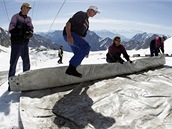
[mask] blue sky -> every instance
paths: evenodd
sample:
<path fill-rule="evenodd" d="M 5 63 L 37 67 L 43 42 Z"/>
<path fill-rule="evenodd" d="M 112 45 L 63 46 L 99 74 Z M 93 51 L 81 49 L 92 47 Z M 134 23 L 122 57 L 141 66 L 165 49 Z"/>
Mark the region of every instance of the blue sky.
<path fill-rule="evenodd" d="M 48 0 L 50 1 L 44 0 L 27 0 L 27 2 L 31 2 L 32 8 L 29 13 L 32 18 L 35 29 L 35 32 L 43 32 L 55 30 L 62 30 L 67 20 L 76 12 L 81 10 L 86 11 L 90 5 L 95 5 L 100 9 L 101 13 L 90 19 L 90 30 L 108 30 L 113 32 L 116 31 L 141 31 L 151 33 L 167 34 L 171 36 L 172 34 L 172 19 L 171 15 L 172 9 L 172 0 L 66 0 Z M 8 29 L 9 22 L 13 14 L 14 14 L 20 11 L 20 7 L 24 0 L 0 0 L 0 27 L 5 28 L 3 29 Z M 64 1 L 66 2 L 57 16 L 57 14 Z"/>

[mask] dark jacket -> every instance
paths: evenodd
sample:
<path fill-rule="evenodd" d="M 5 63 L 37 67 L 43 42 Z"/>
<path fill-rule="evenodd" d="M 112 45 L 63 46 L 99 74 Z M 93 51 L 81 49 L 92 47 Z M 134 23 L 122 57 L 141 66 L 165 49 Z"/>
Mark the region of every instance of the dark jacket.
<path fill-rule="evenodd" d="M 30 37 L 32 37 L 33 33 L 33 28 L 32 21 L 30 17 L 26 15 L 22 15 L 21 11 L 20 13 L 15 14 L 12 18 L 10 22 L 9 29 L 10 34 L 11 32 L 11 42 L 14 43 L 28 42 Z"/>
<path fill-rule="evenodd" d="M 58 56 L 61 57 L 63 57 L 63 49 L 61 47 L 58 52 Z"/>
<path fill-rule="evenodd" d="M 156 45 L 156 39 L 152 39 L 154 40 L 151 40 L 150 45 L 150 49 L 156 49 L 157 48 Z"/>
<path fill-rule="evenodd" d="M 150 46 L 150 56 L 158 56 L 158 50 L 157 45 L 157 41 L 158 40 L 154 39 L 152 41 L 151 39 Z"/>
<path fill-rule="evenodd" d="M 113 62 L 118 62 L 122 63 L 125 61 L 121 58 L 121 54 L 123 54 L 124 58 L 128 61 L 130 61 L 129 56 L 126 51 L 126 50 L 123 45 L 119 44 L 121 45 L 117 46 L 115 44 L 111 44 L 108 49 L 108 52 L 106 56 L 107 56 L 106 60 L 108 60 L 106 61 L 110 63 Z"/>
<path fill-rule="evenodd" d="M 68 22 L 72 23 L 71 24 L 71 32 L 73 32 L 78 35 L 84 37 L 86 36 L 88 28 L 89 28 L 89 25 L 88 16 L 86 12 L 84 12 L 80 11 L 76 13 L 71 17 L 73 18 L 70 18 Z M 64 27 L 63 34 L 64 35 L 66 35 L 66 27 Z"/>

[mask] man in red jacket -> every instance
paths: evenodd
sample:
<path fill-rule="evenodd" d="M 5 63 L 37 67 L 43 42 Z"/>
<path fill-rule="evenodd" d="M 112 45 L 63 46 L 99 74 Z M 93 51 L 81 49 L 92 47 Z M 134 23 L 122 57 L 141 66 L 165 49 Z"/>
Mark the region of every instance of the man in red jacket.
<path fill-rule="evenodd" d="M 132 63 L 132 62 L 129 57 L 129 56 L 126 51 L 126 50 L 122 44 L 121 43 L 120 37 L 118 36 L 116 36 L 113 41 L 113 43 L 109 46 L 107 55 L 106 56 L 106 61 L 109 63 L 115 63 L 117 62 L 123 64 L 123 62 L 126 62 L 121 58 L 121 54 L 123 54 L 124 58 L 131 63 Z"/>
<path fill-rule="evenodd" d="M 164 42 L 166 39 L 166 37 L 164 35 L 163 37 L 159 37 L 159 41 L 160 40 L 156 45 L 158 54 L 159 53 L 164 54 Z"/>

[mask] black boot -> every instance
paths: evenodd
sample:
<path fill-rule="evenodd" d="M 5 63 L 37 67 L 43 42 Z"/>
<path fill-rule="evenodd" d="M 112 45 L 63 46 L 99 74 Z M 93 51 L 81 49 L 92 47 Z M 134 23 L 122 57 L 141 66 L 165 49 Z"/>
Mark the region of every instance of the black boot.
<path fill-rule="evenodd" d="M 77 71 L 76 68 L 75 66 L 74 68 L 74 66 L 70 64 L 65 73 L 69 75 L 73 75 L 73 76 L 82 78 L 82 74 Z"/>
<path fill-rule="evenodd" d="M 8 83 L 8 90 L 10 93 L 11 90 L 9 82 Z"/>

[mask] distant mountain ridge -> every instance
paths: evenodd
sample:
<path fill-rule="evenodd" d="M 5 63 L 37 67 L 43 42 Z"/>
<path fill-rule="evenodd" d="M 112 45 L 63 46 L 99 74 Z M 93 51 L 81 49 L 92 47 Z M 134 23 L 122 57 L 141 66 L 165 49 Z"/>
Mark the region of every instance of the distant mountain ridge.
<path fill-rule="evenodd" d="M 129 41 L 122 41 L 122 44 L 127 48 L 125 49 L 130 50 L 134 49 L 137 50 L 141 49 L 145 49 L 149 48 L 149 44 L 151 40 L 158 36 L 158 34 L 149 34 L 145 32 L 141 33 L 139 33 L 135 35 L 130 39 L 127 40 Z M 90 43 L 91 47 L 91 51 L 107 50 L 108 46 L 112 43 L 113 39 L 108 37 L 103 38 L 98 35 L 93 31 L 88 31 L 86 38 L 86 40 Z M 62 31 L 58 30 L 59 31 L 50 32 L 42 34 L 41 35 L 47 38 L 52 41 L 64 46 L 64 50 L 68 51 L 72 51 L 71 50 L 69 46 L 64 40 L 62 35 Z M 116 36 L 114 33 L 114 37 Z M 105 33 L 106 31 L 102 32 Z M 108 30 L 107 33 L 109 33 Z M 122 40 L 122 37 L 121 38 Z"/>
<path fill-rule="evenodd" d="M 110 31 L 104 30 L 100 30 L 102 31 L 94 31 L 96 34 L 103 38 L 107 38 L 107 37 L 112 39 L 116 36 L 120 36 L 123 42 L 124 41 L 129 41 L 130 38 L 128 38 L 118 33 L 114 33 Z"/>
<path fill-rule="evenodd" d="M 59 49 L 60 45 L 62 45 L 63 46 L 65 51 L 67 51 L 71 52 L 71 49 L 67 42 L 63 39 L 62 30 L 55 30 L 57 31 L 42 33 L 32 35 L 34 36 L 30 39 L 29 46 L 35 48 L 43 46 L 46 48 L 51 49 Z M 124 41 L 123 39 L 122 44 L 127 48 L 125 49 L 130 50 L 134 49 L 137 50 L 141 49 L 145 49 L 149 48 L 149 44 L 151 40 L 158 36 L 157 34 L 149 34 L 145 32 L 141 33 L 139 33 L 135 35 L 130 39 L 127 40 L 129 41 Z M 88 41 L 91 46 L 91 51 L 107 50 L 108 46 L 112 43 L 113 39 L 114 38 L 107 37 L 102 37 L 97 34 L 93 31 L 88 30 L 90 31 L 87 32 L 86 41 Z M 10 46 L 10 36 L 9 32 L 4 30 L 1 27 L 0 29 L 0 45 L 7 47 Z M 104 31 L 103 33 L 105 34 L 105 32 L 109 33 L 108 31 Z M 114 36 L 114 37 L 116 36 L 114 33 Z M 121 38 L 122 40 L 122 35 Z M 112 35 L 111 36 L 113 35 L 111 32 Z"/>
<path fill-rule="evenodd" d="M 124 41 L 121 43 L 125 45 L 123 46 L 125 46 L 127 50 L 132 50 L 133 49 L 137 50 L 141 49 L 145 49 L 149 48 L 150 41 L 155 38 L 157 38 L 155 37 L 159 35 L 154 35 L 150 37 L 147 33 L 143 32 L 145 33 L 139 34 L 137 34 L 127 42 Z"/>
<path fill-rule="evenodd" d="M 10 35 L 8 31 L 6 31 L 0 27 L 0 45 L 7 47 L 10 46 Z"/>
<path fill-rule="evenodd" d="M 29 43 L 29 47 L 31 47 L 35 48 L 43 46 L 50 49 L 58 49 L 59 47 L 59 45 L 53 42 L 52 41 L 45 38 L 40 35 L 36 34 L 34 34 L 32 38 L 31 38 Z M 10 33 L 7 31 L 6 31 L 0 27 L 0 45 L 7 47 L 9 47 L 11 44 L 10 37 Z"/>
<path fill-rule="evenodd" d="M 62 30 L 57 30 L 53 32 L 43 33 L 38 33 L 41 35 L 44 37 L 45 37 L 50 40 L 58 44 L 58 45 L 62 45 L 65 51 L 67 51 L 71 52 L 71 49 L 67 42 L 65 41 L 63 37 L 63 33 Z M 91 51 L 105 50 L 107 49 L 106 44 L 106 42 L 103 46 L 102 43 L 104 40 L 94 32 L 93 31 L 89 31 L 87 32 L 86 41 L 90 43 L 91 47 Z M 109 42 L 112 42 L 112 39 L 107 38 L 109 39 L 105 41 L 107 41 L 107 44 L 109 44 Z"/>
<path fill-rule="evenodd" d="M 140 42 L 145 42 L 147 38 L 148 39 L 150 36 L 145 32 L 143 33 L 139 33 L 137 34 L 132 38 L 129 40 L 134 40 Z"/>

